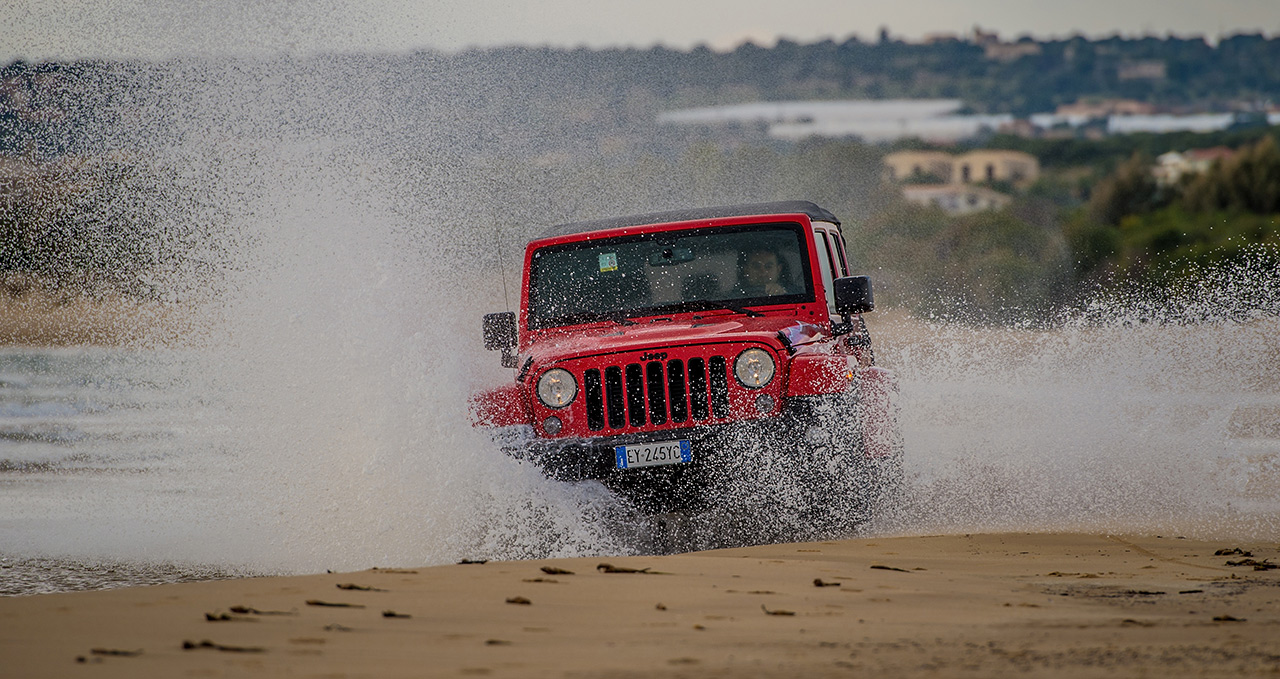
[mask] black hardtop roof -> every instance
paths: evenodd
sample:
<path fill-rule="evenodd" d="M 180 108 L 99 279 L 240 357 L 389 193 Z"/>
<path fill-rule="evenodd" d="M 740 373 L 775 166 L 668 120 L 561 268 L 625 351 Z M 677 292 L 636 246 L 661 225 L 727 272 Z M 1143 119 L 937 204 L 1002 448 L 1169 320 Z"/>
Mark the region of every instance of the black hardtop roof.
<path fill-rule="evenodd" d="M 806 214 L 810 219 L 840 225 L 840 221 L 829 211 L 809 201 L 781 201 L 725 206 L 693 208 L 562 224 L 549 229 L 542 237 L 552 237 L 615 228 L 672 222 L 746 216 L 780 214 Z"/>

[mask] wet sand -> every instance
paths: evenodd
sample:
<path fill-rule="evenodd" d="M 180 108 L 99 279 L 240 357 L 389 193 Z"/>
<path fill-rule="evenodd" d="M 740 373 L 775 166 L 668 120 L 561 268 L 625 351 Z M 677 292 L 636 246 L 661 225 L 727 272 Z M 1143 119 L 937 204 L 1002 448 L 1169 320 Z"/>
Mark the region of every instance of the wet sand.
<path fill-rule="evenodd" d="M 605 557 L 455 565 L 290 577 L 270 577 L 0 599 L 0 675 L 16 677 L 182 677 L 259 676 L 350 677 L 637 677 L 1052 676 L 1274 676 L 1280 668 L 1280 572 L 1265 565 L 1280 562 L 1280 543 L 1207 542 L 1171 536 L 1112 536 L 1072 533 L 896 537 L 766 546 L 658 557 Z"/>

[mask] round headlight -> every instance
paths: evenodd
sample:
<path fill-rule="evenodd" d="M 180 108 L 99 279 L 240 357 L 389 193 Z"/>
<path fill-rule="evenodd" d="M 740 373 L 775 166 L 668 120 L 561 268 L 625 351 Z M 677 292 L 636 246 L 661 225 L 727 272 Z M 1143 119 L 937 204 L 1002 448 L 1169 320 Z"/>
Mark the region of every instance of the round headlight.
<path fill-rule="evenodd" d="M 577 384 L 572 374 L 566 370 L 559 368 L 554 368 L 545 372 L 540 378 L 537 384 L 537 392 L 539 400 L 548 407 L 559 409 L 567 406 L 576 398 Z"/>
<path fill-rule="evenodd" d="M 775 373 L 775 364 L 771 356 L 767 351 L 757 348 L 752 348 L 744 351 L 736 358 L 734 365 L 734 372 L 739 382 L 749 388 L 761 388 L 769 384 Z"/>

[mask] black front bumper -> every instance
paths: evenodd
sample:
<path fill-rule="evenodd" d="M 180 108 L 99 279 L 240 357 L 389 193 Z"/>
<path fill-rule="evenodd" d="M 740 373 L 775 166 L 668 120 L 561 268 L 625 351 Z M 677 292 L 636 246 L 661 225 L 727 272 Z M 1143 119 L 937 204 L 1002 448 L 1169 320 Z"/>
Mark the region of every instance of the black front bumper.
<path fill-rule="evenodd" d="M 759 466 L 755 460 L 767 458 L 775 462 L 782 458 L 790 469 L 798 469 L 815 453 L 829 456 L 862 450 L 855 408 L 838 397 L 790 398 L 780 416 L 728 424 L 579 439 L 536 439 L 510 452 L 539 466 L 549 478 L 568 482 L 595 480 L 651 511 L 677 511 L 701 508 L 724 487 L 732 485 L 745 468 Z M 617 468 L 617 446 L 677 440 L 690 440 L 693 460 L 686 463 L 623 469 Z"/>
<path fill-rule="evenodd" d="M 714 450 L 714 442 L 726 427 L 697 427 L 611 436 L 593 437 L 588 439 L 538 440 L 528 444 L 522 456 L 538 465 L 548 477 L 561 481 L 604 480 L 614 477 L 641 475 L 670 468 L 681 468 L 703 466 L 710 462 L 706 457 Z M 627 469 L 616 468 L 616 448 L 620 446 L 689 439 L 693 451 L 691 463 Z"/>

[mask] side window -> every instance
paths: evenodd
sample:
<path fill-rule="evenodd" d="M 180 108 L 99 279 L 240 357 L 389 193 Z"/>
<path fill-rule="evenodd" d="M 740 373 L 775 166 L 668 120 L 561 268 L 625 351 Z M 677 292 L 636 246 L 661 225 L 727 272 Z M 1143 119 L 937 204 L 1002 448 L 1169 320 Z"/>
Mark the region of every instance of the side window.
<path fill-rule="evenodd" d="M 814 241 L 827 303 L 830 312 L 834 315 L 835 304 L 833 286 L 833 275 L 832 260 L 827 237 L 822 230 L 814 229 Z"/>
<path fill-rule="evenodd" d="M 832 233 L 823 231 L 822 234 L 825 241 L 830 258 L 830 266 L 832 267 L 833 277 L 838 278 L 844 275 L 840 253 L 835 242 L 836 239 Z"/>
<path fill-rule="evenodd" d="M 832 232 L 831 237 L 834 244 L 834 253 L 836 256 L 837 268 L 841 277 L 849 276 L 850 272 L 848 262 L 845 251 L 842 235 L 838 232 Z"/>

